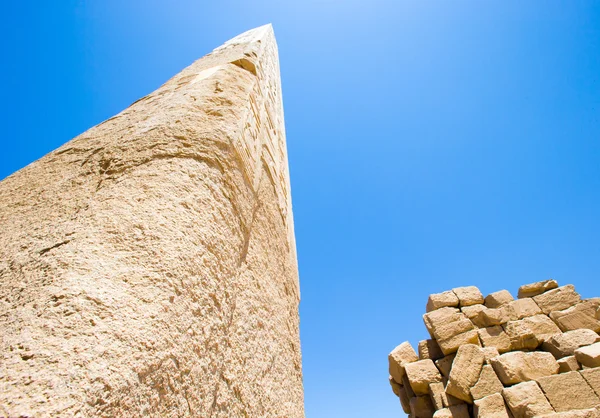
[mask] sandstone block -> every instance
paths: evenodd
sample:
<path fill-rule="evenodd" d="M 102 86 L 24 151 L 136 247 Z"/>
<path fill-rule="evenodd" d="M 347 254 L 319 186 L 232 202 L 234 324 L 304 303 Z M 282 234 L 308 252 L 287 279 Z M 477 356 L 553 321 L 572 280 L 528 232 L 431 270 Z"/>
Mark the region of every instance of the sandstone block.
<path fill-rule="evenodd" d="M 468 318 L 464 318 L 459 320 L 436 326 L 433 330 L 434 338 L 440 341 L 448 340 L 458 335 L 474 329 L 475 328 L 472 322 Z"/>
<path fill-rule="evenodd" d="M 557 361 L 559 365 L 559 373 L 566 373 L 572 371 L 577 371 L 581 368 L 574 355 L 571 356 L 563 357 L 557 360 Z"/>
<path fill-rule="evenodd" d="M 577 304 L 581 301 L 581 297 L 575 290 L 574 285 L 566 285 L 546 292 L 533 297 L 533 299 L 540 308 L 544 314 L 548 314 L 554 311 L 564 310 Z"/>
<path fill-rule="evenodd" d="M 469 320 L 473 321 L 477 318 L 478 314 L 482 311 L 488 309 L 487 307 L 481 304 L 476 304 L 478 305 L 474 305 L 463 307 L 462 306 L 461 311 Z"/>
<path fill-rule="evenodd" d="M 581 409 L 592 408 L 600 404 L 600 400 L 598 397 L 579 372 L 575 371 L 551 376 L 538 379 L 537 381 L 552 406 L 556 412 L 562 412 L 574 409 Z"/>
<path fill-rule="evenodd" d="M 536 336 L 531 328 L 522 320 L 511 321 L 504 325 L 503 328 L 510 340 L 512 350 L 535 350 L 541 343 Z"/>
<path fill-rule="evenodd" d="M 436 411 L 433 417 L 436 418 L 470 418 L 468 407 L 465 403 L 460 405 L 453 406 Z"/>
<path fill-rule="evenodd" d="M 484 364 L 485 358 L 480 347 L 476 345 L 468 344 L 460 347 L 457 352 L 446 388 L 446 393 L 472 404 L 473 401 L 470 390 L 477 382 Z"/>
<path fill-rule="evenodd" d="M 596 332 L 600 332 L 600 320 L 596 317 L 598 308 L 598 300 L 587 300 L 564 310 L 551 312 L 550 315 L 551 319 L 559 326 L 562 331 L 567 331 L 585 328 Z"/>
<path fill-rule="evenodd" d="M 513 320 L 522 319 L 526 317 L 537 315 L 542 313 L 542 311 L 532 298 L 522 298 L 509 303 L 507 306 L 514 314 Z"/>
<path fill-rule="evenodd" d="M 410 401 L 410 411 L 411 417 L 418 418 L 432 418 L 435 411 L 433 405 L 429 396 L 421 396 L 413 397 Z"/>
<path fill-rule="evenodd" d="M 503 396 L 499 393 L 474 401 L 474 405 L 473 416 L 476 418 L 513 418 L 506 405 Z"/>
<path fill-rule="evenodd" d="M 595 408 L 590 409 L 581 409 L 562 412 L 553 413 L 549 414 L 539 415 L 535 418 L 600 418 L 600 411 Z"/>
<path fill-rule="evenodd" d="M 409 399 L 411 399 L 416 396 L 411 386 L 407 376 L 404 374 L 402 381 L 402 385 L 405 391 L 408 398 Z"/>
<path fill-rule="evenodd" d="M 423 319 L 427 329 L 430 335 L 434 338 L 434 332 L 437 328 L 447 324 L 453 322 L 461 320 L 465 318 L 464 314 L 455 308 L 448 307 L 444 307 L 430 312 L 423 315 Z"/>
<path fill-rule="evenodd" d="M 500 354 L 497 348 L 495 347 L 482 347 L 482 352 L 483 352 L 486 364 L 491 364 L 490 361 L 492 358 L 496 357 Z"/>
<path fill-rule="evenodd" d="M 465 287 L 454 288 L 453 291 L 459 299 L 459 305 L 462 307 L 474 305 L 479 304 L 483 304 L 484 300 L 483 296 L 478 288 L 474 286 L 467 286 Z"/>
<path fill-rule="evenodd" d="M 506 309 L 500 308 L 495 309 L 490 309 L 482 310 L 478 315 L 476 320 L 479 327 L 488 327 L 497 325 L 501 325 L 506 323 L 512 319 L 508 314 Z"/>
<path fill-rule="evenodd" d="M 592 368 L 596 367 L 600 367 L 600 341 L 591 345 L 584 347 L 579 348 L 575 350 L 575 356 L 578 362 L 584 366 L 590 367 Z"/>
<path fill-rule="evenodd" d="M 540 415 L 553 413 L 554 411 L 551 405 L 538 385 L 535 381 L 528 381 L 503 389 L 503 396 L 512 413 L 515 418 L 532 418 Z"/>
<path fill-rule="evenodd" d="M 558 373 L 559 366 L 555 358 L 550 353 L 542 352 L 525 352 L 517 351 L 503 354 L 491 360 L 492 365 L 501 382 L 505 385 L 511 385 L 552 375 Z"/>
<path fill-rule="evenodd" d="M 441 382 L 429 383 L 429 392 L 433 406 L 435 410 L 439 410 L 445 408 L 448 404 L 447 396 L 445 392 L 444 383 Z"/>
<path fill-rule="evenodd" d="M 486 297 L 484 301 L 484 305 L 489 308 L 497 308 L 508 303 L 513 301 L 514 299 L 510 292 L 506 290 L 501 290 L 490 294 Z"/>
<path fill-rule="evenodd" d="M 457 335 L 447 340 L 439 340 L 438 343 L 443 353 L 447 355 L 454 353 L 458 350 L 460 346 L 467 344 L 474 344 L 480 346 L 480 343 L 478 333 L 476 329 Z"/>
<path fill-rule="evenodd" d="M 501 326 L 494 326 L 492 327 L 482 328 L 478 330 L 479 337 L 482 343 L 485 348 L 495 348 L 500 353 L 511 351 L 511 340 L 508 335 Z"/>
<path fill-rule="evenodd" d="M 410 399 L 411 399 L 408 395 L 406 388 L 402 385 L 401 387 L 398 394 L 400 401 L 401 406 L 403 410 L 407 414 L 411 412 L 410 405 Z"/>
<path fill-rule="evenodd" d="M 435 363 L 438 369 L 442 375 L 443 377 L 448 378 L 452 367 L 453 361 L 456 355 L 455 354 L 451 354 L 451 355 L 446 356 L 441 359 L 435 361 Z"/>
<path fill-rule="evenodd" d="M 492 395 L 496 393 L 501 393 L 504 387 L 500 381 L 491 365 L 485 364 L 482 369 L 480 376 L 477 382 L 471 389 L 471 394 L 473 399 L 476 400 Z"/>
<path fill-rule="evenodd" d="M 388 356 L 389 369 L 389 373 L 396 382 L 402 382 L 404 374 L 404 368 L 406 364 L 413 362 L 420 360 L 419 359 L 414 349 L 409 342 L 404 342 L 396 347 Z"/>
<path fill-rule="evenodd" d="M 446 291 L 444 292 L 430 295 L 426 307 L 426 312 L 430 312 L 444 307 L 459 307 L 459 300 L 456 294 L 452 291 Z"/>
<path fill-rule="evenodd" d="M 532 330 L 537 339 L 540 344 L 547 339 L 553 336 L 553 335 L 561 333 L 561 331 L 555 323 L 546 315 L 541 314 L 533 316 L 524 318 L 521 321 Z"/>
<path fill-rule="evenodd" d="M 543 349 L 553 354 L 558 359 L 569 356 L 573 356 L 576 349 L 585 346 L 590 345 L 596 342 L 600 341 L 600 336 L 594 331 L 587 329 L 577 329 L 579 330 L 568 331 L 564 333 L 559 333 L 552 336 L 545 341 L 542 345 Z"/>
<path fill-rule="evenodd" d="M 416 395 L 429 395 L 429 383 L 442 382 L 442 377 L 432 360 L 428 359 L 421 360 L 411 363 L 405 364 L 405 372 L 412 389 Z"/>
<path fill-rule="evenodd" d="M 554 280 L 550 279 L 551 280 L 546 280 L 521 286 L 518 291 L 518 298 L 534 297 L 547 291 L 554 289 L 558 287 L 558 283 Z"/>
<path fill-rule="evenodd" d="M 432 339 L 420 341 L 418 346 L 419 358 L 420 360 L 427 359 L 436 360 L 444 357 L 444 355 L 436 340 Z"/>
<path fill-rule="evenodd" d="M 393 379 L 392 376 L 389 376 L 389 382 L 391 387 L 394 394 L 399 397 L 400 395 L 400 391 L 402 388 L 402 386 Z"/>
<path fill-rule="evenodd" d="M 598 396 L 600 396 L 600 368 L 592 368 L 590 369 L 582 370 L 579 372 L 586 381 Z"/>

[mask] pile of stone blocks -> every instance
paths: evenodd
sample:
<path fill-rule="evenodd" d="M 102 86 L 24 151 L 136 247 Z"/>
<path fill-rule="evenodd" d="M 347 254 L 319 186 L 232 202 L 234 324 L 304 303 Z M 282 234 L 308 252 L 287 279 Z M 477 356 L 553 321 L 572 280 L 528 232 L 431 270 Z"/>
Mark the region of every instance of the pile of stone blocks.
<path fill-rule="evenodd" d="M 394 393 L 399 397 L 403 410 L 412 418 L 481 417 L 499 418 L 510 417 L 600 418 L 600 298 L 583 300 L 572 285 L 560 286 L 554 279 L 520 286 L 517 300 L 505 289 L 484 297 L 477 287 L 470 286 L 430 295 L 423 318 L 431 338 L 419 342 L 417 351 L 407 342 L 400 344 L 389 355 L 389 379 Z"/>

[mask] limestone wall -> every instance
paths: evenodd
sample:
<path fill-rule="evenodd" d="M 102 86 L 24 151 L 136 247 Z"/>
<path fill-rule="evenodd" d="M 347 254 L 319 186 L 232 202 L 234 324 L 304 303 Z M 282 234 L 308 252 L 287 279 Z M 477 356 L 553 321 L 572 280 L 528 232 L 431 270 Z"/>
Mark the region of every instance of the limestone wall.
<path fill-rule="evenodd" d="M 389 354 L 389 378 L 393 391 L 399 398 L 404 412 L 415 418 L 441 417 L 565 417 L 600 417 L 600 298 L 583 300 L 572 285 L 559 287 L 555 280 L 541 282 L 520 286 L 516 301 L 508 291 L 502 290 L 484 297 L 476 287 L 470 286 L 430 295 L 423 318 L 431 339 L 420 341 L 416 351 L 408 342 L 402 343 Z"/>
<path fill-rule="evenodd" d="M 80 135 L 53 152 L 0 182 L 0 417 L 291 417 L 304 417 L 298 310 L 299 291 L 277 45 L 271 26 L 265 26 L 240 35 L 183 70 L 158 89 L 110 119 Z"/>

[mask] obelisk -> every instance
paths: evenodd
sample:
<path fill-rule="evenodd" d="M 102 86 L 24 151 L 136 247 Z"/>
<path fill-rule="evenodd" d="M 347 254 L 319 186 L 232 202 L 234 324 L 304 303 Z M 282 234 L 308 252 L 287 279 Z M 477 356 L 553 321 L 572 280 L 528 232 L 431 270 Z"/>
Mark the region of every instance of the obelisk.
<path fill-rule="evenodd" d="M 182 71 L 159 88 L 130 107 L 0 182 L 0 416 L 207 417 L 304 417 L 298 307 L 299 289 L 277 46 L 270 24 L 239 35 Z"/>

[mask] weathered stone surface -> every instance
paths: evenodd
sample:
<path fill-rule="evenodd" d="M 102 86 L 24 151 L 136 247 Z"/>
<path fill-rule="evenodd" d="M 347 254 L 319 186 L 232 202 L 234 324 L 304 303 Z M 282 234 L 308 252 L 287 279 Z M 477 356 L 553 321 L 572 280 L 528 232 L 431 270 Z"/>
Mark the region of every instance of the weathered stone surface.
<path fill-rule="evenodd" d="M 576 359 L 574 355 L 566 357 L 563 357 L 557 360 L 557 361 L 559 365 L 559 373 L 565 373 L 567 372 L 580 370 L 580 366 Z"/>
<path fill-rule="evenodd" d="M 501 325 L 506 323 L 512 319 L 508 314 L 506 309 L 500 308 L 495 309 L 490 309 L 482 310 L 478 315 L 476 320 L 476 324 L 480 327 L 488 327 L 497 325 Z"/>
<path fill-rule="evenodd" d="M 545 414 L 553 413 L 554 410 L 538 385 L 534 380 L 522 383 L 503 389 L 503 396 L 512 413 L 515 418 L 531 418 Z"/>
<path fill-rule="evenodd" d="M 470 418 L 468 407 L 465 403 L 460 405 L 452 406 L 436 411 L 433 417 L 436 418 Z"/>
<path fill-rule="evenodd" d="M 432 418 L 435 411 L 433 405 L 429 396 L 421 396 L 413 397 L 410 401 L 410 405 L 411 417 L 418 418 Z"/>
<path fill-rule="evenodd" d="M 396 347 L 388 356 L 389 373 L 396 382 L 402 382 L 405 371 L 405 365 L 412 362 L 418 361 L 419 359 L 414 349 L 409 342 L 404 342 Z"/>
<path fill-rule="evenodd" d="M 482 347 L 482 352 L 483 352 L 486 364 L 491 364 L 490 361 L 492 358 L 496 357 L 500 354 L 497 348 L 493 347 Z"/>
<path fill-rule="evenodd" d="M 542 311 L 532 298 L 522 298 L 509 303 L 507 306 L 507 311 L 512 312 L 514 316 L 513 316 L 512 320 L 516 320 L 540 314 L 542 313 Z"/>
<path fill-rule="evenodd" d="M 401 406 L 403 410 L 407 414 L 411 412 L 410 405 L 410 399 L 412 399 L 408 396 L 408 392 L 405 387 L 406 386 L 401 386 L 401 387 L 398 394 L 400 401 Z"/>
<path fill-rule="evenodd" d="M 575 350 L 575 356 L 578 362 L 584 366 L 591 367 L 600 367 L 600 343 L 598 342 L 588 346 L 579 348 Z"/>
<path fill-rule="evenodd" d="M 582 370 L 579 372 L 594 391 L 596 395 L 600 397 L 600 368 L 593 368 L 591 369 Z"/>
<path fill-rule="evenodd" d="M 125 416 L 304 417 L 298 311 L 299 291 L 276 42 L 270 25 L 239 36 L 192 65 L 117 115 L 0 182 L 0 403 L 7 417 Z"/>
<path fill-rule="evenodd" d="M 581 297 L 575 290 L 574 285 L 565 285 L 533 297 L 533 299 L 540 308 L 544 314 L 548 314 L 554 311 L 564 310 L 575 305 L 581 301 Z"/>
<path fill-rule="evenodd" d="M 459 307 L 459 300 L 456 294 L 452 291 L 446 291 L 441 293 L 435 294 L 431 294 L 428 299 L 426 307 L 426 312 L 430 312 L 444 307 Z"/>
<path fill-rule="evenodd" d="M 479 313 L 483 310 L 489 309 L 487 307 L 481 304 L 476 304 L 478 305 L 474 305 L 463 307 L 461 308 L 461 312 L 469 319 L 472 321 L 476 320 L 477 317 Z M 475 323 L 474 321 L 475 325 L 478 325 Z"/>
<path fill-rule="evenodd" d="M 427 395 L 429 392 L 429 383 L 442 382 L 442 377 L 432 360 L 426 359 L 411 363 L 405 364 L 405 372 L 412 389 L 416 395 Z"/>
<path fill-rule="evenodd" d="M 485 298 L 484 303 L 486 307 L 491 308 L 497 308 L 501 306 L 509 303 L 515 300 L 508 290 L 501 290 L 490 294 Z"/>
<path fill-rule="evenodd" d="M 416 396 L 416 395 L 413 390 L 407 377 L 405 373 L 402 380 L 402 385 L 406 393 L 408 398 L 410 399 Z"/>
<path fill-rule="evenodd" d="M 444 357 L 444 355 L 436 340 L 432 339 L 427 339 L 429 340 L 424 340 L 420 341 L 418 346 L 419 358 L 420 360 L 427 359 L 436 360 Z"/>
<path fill-rule="evenodd" d="M 598 300 L 594 299 L 595 300 L 587 300 L 570 308 L 560 311 L 555 311 L 550 313 L 551 319 L 559 326 L 562 331 L 567 331 L 585 328 L 596 332 L 600 332 L 600 321 L 597 317 L 598 305 Z"/>
<path fill-rule="evenodd" d="M 503 353 L 507 352 L 511 350 L 511 340 L 508 335 L 501 326 L 495 326 L 491 327 L 478 329 L 479 337 L 484 347 L 489 348 L 495 348 L 499 353 Z"/>
<path fill-rule="evenodd" d="M 440 382 L 429 383 L 429 392 L 433 406 L 435 410 L 439 410 L 444 408 L 448 405 L 447 396 L 445 390 L 444 383 Z"/>
<path fill-rule="evenodd" d="M 450 307 L 445 307 L 430 312 L 423 315 L 423 319 L 427 329 L 430 335 L 434 337 L 434 333 L 437 328 L 448 324 L 449 323 L 461 320 L 465 317 L 458 309 Z"/>
<path fill-rule="evenodd" d="M 550 403 L 556 412 L 568 411 L 572 409 L 582 409 L 591 408 L 600 405 L 600 400 L 579 372 L 575 371 L 562 374 L 540 378 L 537 381 Z"/>
<path fill-rule="evenodd" d="M 460 346 L 457 352 L 446 388 L 447 393 L 459 399 L 472 403 L 473 399 L 470 390 L 477 382 L 481 373 L 485 358 L 479 346 L 470 344 Z"/>
<path fill-rule="evenodd" d="M 554 289 L 558 287 L 558 283 L 554 280 L 550 279 L 521 286 L 518 291 L 518 298 L 534 297 L 547 291 Z"/>
<path fill-rule="evenodd" d="M 447 355 L 454 353 L 458 350 L 461 345 L 471 344 L 480 345 L 478 333 L 476 329 L 457 335 L 447 340 L 439 340 L 438 343 L 443 353 Z"/>
<path fill-rule="evenodd" d="M 476 400 L 486 397 L 495 393 L 501 393 L 504 387 L 500 381 L 491 365 L 485 364 L 482 369 L 480 376 L 477 382 L 471 389 L 471 394 L 473 399 Z"/>
<path fill-rule="evenodd" d="M 475 401 L 474 402 L 473 416 L 476 418 L 513 418 L 505 403 L 503 396 L 499 393 L 497 393 Z"/>
<path fill-rule="evenodd" d="M 441 341 L 448 340 L 458 335 L 474 329 L 475 328 L 472 322 L 468 318 L 464 318 L 457 321 L 450 322 L 436 327 L 433 330 L 434 336 L 436 339 Z"/>
<path fill-rule="evenodd" d="M 464 287 L 454 288 L 453 291 L 459 299 L 459 306 L 464 307 L 479 304 L 483 304 L 484 300 L 483 296 L 478 288 L 474 286 L 468 286 Z"/>
<path fill-rule="evenodd" d="M 575 330 L 556 334 L 547 339 L 542 345 L 543 349 L 553 354 L 557 359 L 569 356 L 573 356 L 576 349 L 585 346 L 590 345 L 596 342 L 600 341 L 600 336 L 594 331 L 587 329 L 579 329 Z"/>
<path fill-rule="evenodd" d="M 399 394 L 401 387 L 402 389 L 401 384 L 397 383 L 392 377 L 393 376 L 389 376 L 389 382 L 391 387 L 394 394 L 399 397 L 401 395 Z"/>
<path fill-rule="evenodd" d="M 525 352 L 517 351 L 503 354 L 491 360 L 492 365 L 501 382 L 505 385 L 511 385 L 530 380 L 533 380 L 558 373 L 559 366 L 552 354 L 544 352 Z"/>
<path fill-rule="evenodd" d="M 524 324 L 531 329 L 538 340 L 540 344 L 547 339 L 557 334 L 561 333 L 561 331 L 558 327 L 548 316 L 542 314 L 524 318 L 520 321 Z"/>
<path fill-rule="evenodd" d="M 435 361 L 435 363 L 438 369 L 442 375 L 443 377 L 448 378 L 452 367 L 453 361 L 456 355 L 455 354 L 451 354 L 451 355 L 446 356 L 441 359 Z"/>
<path fill-rule="evenodd" d="M 548 414 L 540 415 L 536 416 L 536 418 L 600 418 L 600 410 L 594 408 L 589 409 L 583 409 L 573 410 L 565 412 L 560 412 Z"/>
<path fill-rule="evenodd" d="M 511 343 L 511 350 L 535 350 L 541 343 L 536 336 L 532 329 L 522 319 L 517 321 L 511 321 L 504 325 L 503 327 Z"/>

